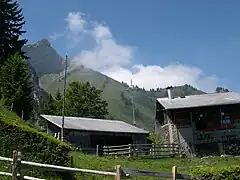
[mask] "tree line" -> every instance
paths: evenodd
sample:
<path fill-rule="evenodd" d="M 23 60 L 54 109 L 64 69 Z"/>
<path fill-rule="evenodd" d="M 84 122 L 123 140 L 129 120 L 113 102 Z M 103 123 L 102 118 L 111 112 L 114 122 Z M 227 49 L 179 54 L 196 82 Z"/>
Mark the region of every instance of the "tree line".
<path fill-rule="evenodd" d="M 108 115 L 107 102 L 101 99 L 102 91 L 102 90 L 96 88 L 92 86 L 91 86 L 89 82 L 84 83 L 82 82 L 78 82 L 74 81 L 74 82 L 69 83 L 66 93 L 65 100 L 65 115 L 68 116 L 80 117 L 97 118 L 101 118 L 103 119 Z M 56 94 L 53 96 L 49 93 L 49 98 L 47 102 L 44 107 L 43 112 L 44 114 L 53 115 L 62 115 L 62 107 L 63 97 L 60 91 L 58 90 Z"/>
<path fill-rule="evenodd" d="M 23 26 L 25 23 L 21 7 L 20 9 L 17 1 L 13 2 L 10 0 L 1 0 L 0 5 L 0 15 L 1 19 L 0 24 L 0 83 L 0 96 L 3 103 L 6 107 L 10 108 L 14 111 L 19 115 L 23 115 L 25 119 L 29 118 L 32 114 L 34 104 L 34 100 L 32 92 L 32 85 L 30 79 L 30 75 L 28 69 L 28 64 L 26 60 L 27 58 L 22 50 L 23 45 L 27 43 L 27 40 L 23 38 L 19 38 L 27 31 L 22 30 Z"/>
<path fill-rule="evenodd" d="M 136 107 L 135 104 L 132 104 L 132 99 L 127 97 L 126 95 L 125 97 L 125 93 L 122 91 L 120 94 L 121 99 L 126 107 L 133 108 L 130 106 L 133 106 L 136 118 L 140 117 L 140 113 L 139 108 Z"/>
<path fill-rule="evenodd" d="M 22 29 L 25 23 L 23 14 L 18 2 L 11 0 L 1 0 L 0 3 L 0 76 L 0 94 L 1 104 L 15 112 L 25 120 L 28 120 L 34 117 L 35 110 L 37 105 L 30 70 L 30 66 L 27 55 L 22 50 L 23 46 L 27 43 L 27 39 L 21 37 L 27 32 Z M 107 102 L 101 99 L 102 91 L 93 87 L 88 83 L 73 82 L 68 85 L 68 88 L 66 94 L 66 115 L 71 116 L 76 116 L 98 118 L 104 118 L 108 113 L 107 106 L 108 106 Z M 62 115 L 62 105 L 63 97 L 59 90 L 53 97 L 50 93 L 44 105 L 44 108 L 37 111 L 38 114 L 43 113 L 55 115 Z"/>

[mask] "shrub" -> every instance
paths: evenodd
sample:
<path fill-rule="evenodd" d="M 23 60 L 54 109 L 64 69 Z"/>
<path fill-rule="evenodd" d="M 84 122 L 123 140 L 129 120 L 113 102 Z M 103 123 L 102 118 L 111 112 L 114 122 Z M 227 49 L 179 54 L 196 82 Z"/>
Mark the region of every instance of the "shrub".
<path fill-rule="evenodd" d="M 31 161 L 36 162 L 50 164 L 64 165 L 68 165 L 69 161 L 69 152 L 71 151 L 71 147 L 65 143 L 58 140 L 53 137 L 42 132 L 40 132 L 35 129 L 30 127 L 22 121 L 13 113 L 8 111 L 0 106 L 0 143 L 1 141 L 0 148 L 0 156 L 11 157 L 13 150 L 17 150 L 23 152 L 23 159 L 27 161 Z"/>
<path fill-rule="evenodd" d="M 193 175 L 193 179 L 196 180 L 240 180 L 240 166 L 238 165 L 231 165 L 233 166 L 216 167 L 212 167 L 196 168 L 191 170 L 191 174 Z"/>

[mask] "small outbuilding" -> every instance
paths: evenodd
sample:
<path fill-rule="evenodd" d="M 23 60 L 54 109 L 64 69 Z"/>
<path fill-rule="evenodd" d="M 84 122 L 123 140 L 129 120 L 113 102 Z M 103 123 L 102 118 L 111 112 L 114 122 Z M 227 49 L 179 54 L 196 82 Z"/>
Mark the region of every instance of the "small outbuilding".
<path fill-rule="evenodd" d="M 122 145 L 131 144 L 146 144 L 149 133 L 148 131 L 142 129 L 122 121 L 116 120 L 94 119 L 90 118 L 74 117 L 65 117 L 64 124 L 64 138 L 74 146 L 84 148 L 96 148 L 97 144 L 99 147 L 108 146 Z M 52 135 L 61 133 L 62 121 L 62 116 L 44 115 L 40 116 L 47 121 L 47 133 Z"/>

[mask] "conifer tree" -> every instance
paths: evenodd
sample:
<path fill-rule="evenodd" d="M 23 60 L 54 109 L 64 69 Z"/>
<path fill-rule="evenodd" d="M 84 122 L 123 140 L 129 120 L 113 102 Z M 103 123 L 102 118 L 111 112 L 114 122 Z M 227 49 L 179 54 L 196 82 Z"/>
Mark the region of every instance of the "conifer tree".
<path fill-rule="evenodd" d="M 21 57 L 18 53 L 15 54 L 10 56 L 3 64 L 0 68 L 0 94 L 2 99 L 4 99 L 5 105 L 8 107 L 13 107 L 13 111 L 15 111 L 20 117 L 24 112 L 24 119 L 28 119 L 32 113 L 33 109 L 34 101 L 32 91 L 33 88 L 30 80 L 30 76 L 28 70 L 28 66 L 26 60 Z"/>
<path fill-rule="evenodd" d="M 23 9 L 19 8 L 19 5 L 17 1 L 7 0 L 1 0 L 0 3 L 0 65 L 11 55 L 17 52 L 20 53 L 21 56 L 25 58 L 24 53 L 20 52 L 23 46 L 27 41 L 26 39 L 22 39 L 19 37 L 25 33 L 26 32 L 22 30 L 22 28 L 25 23 L 24 18 L 22 14 L 22 10 Z"/>

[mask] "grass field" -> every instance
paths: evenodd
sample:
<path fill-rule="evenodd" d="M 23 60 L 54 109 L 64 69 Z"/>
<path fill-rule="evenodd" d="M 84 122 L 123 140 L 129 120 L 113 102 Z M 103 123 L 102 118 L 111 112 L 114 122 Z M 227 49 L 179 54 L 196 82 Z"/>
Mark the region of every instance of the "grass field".
<path fill-rule="evenodd" d="M 3 172 L 10 172 L 10 168 L 9 170 L 10 165 L 9 167 L 8 164 L 1 162 L 0 163 L 0 171 Z M 4 176 L 0 176 L 0 180 L 11 180 L 11 177 Z"/>
<path fill-rule="evenodd" d="M 119 165 L 123 168 L 135 169 L 140 170 L 146 170 L 160 172 L 171 172 L 172 166 L 178 166 L 178 171 L 182 173 L 191 174 L 191 171 L 195 168 L 208 167 L 217 168 L 221 168 L 230 166 L 235 165 L 239 165 L 240 161 L 240 157 L 212 157 L 200 159 L 201 158 L 188 159 L 190 158 L 173 158 L 155 159 L 157 160 L 151 159 L 137 159 L 115 158 L 99 157 L 80 154 L 80 153 L 76 152 L 72 153 L 74 161 L 74 166 L 80 168 L 92 169 L 108 171 L 113 171 L 115 166 Z M 111 177 L 94 176 L 87 174 L 77 174 L 78 179 L 84 178 L 88 180 L 97 179 L 114 179 Z M 129 179 L 149 180 L 158 179 L 153 177 L 133 177 Z"/>
<path fill-rule="evenodd" d="M 92 156 L 83 154 L 76 152 L 70 153 L 73 157 L 73 161 L 74 167 L 83 169 L 87 169 L 107 171 L 115 171 L 114 169 L 116 165 L 120 165 L 123 168 L 135 169 L 140 170 L 146 170 L 158 172 L 171 172 L 172 166 L 178 166 L 178 172 L 187 174 L 191 174 L 193 169 L 198 168 L 209 167 L 214 169 L 228 167 L 236 165 L 239 165 L 240 161 L 240 157 L 210 157 L 201 159 L 199 158 L 190 159 L 188 158 L 177 158 L 151 159 L 128 159 L 124 158 L 102 157 Z M 113 176 L 106 176 L 94 175 L 83 173 L 84 174 L 78 173 L 76 175 L 77 180 L 101 180 L 113 180 Z M 150 177 L 131 177 L 128 179 L 151 180 L 159 179 L 160 178 Z M 0 171 L 10 171 L 10 166 L 1 162 L 0 165 Z M 12 178 L 8 177 L 0 176 L 1 180 L 9 180 Z M 49 179 L 56 180 L 56 178 L 47 177 Z"/>

